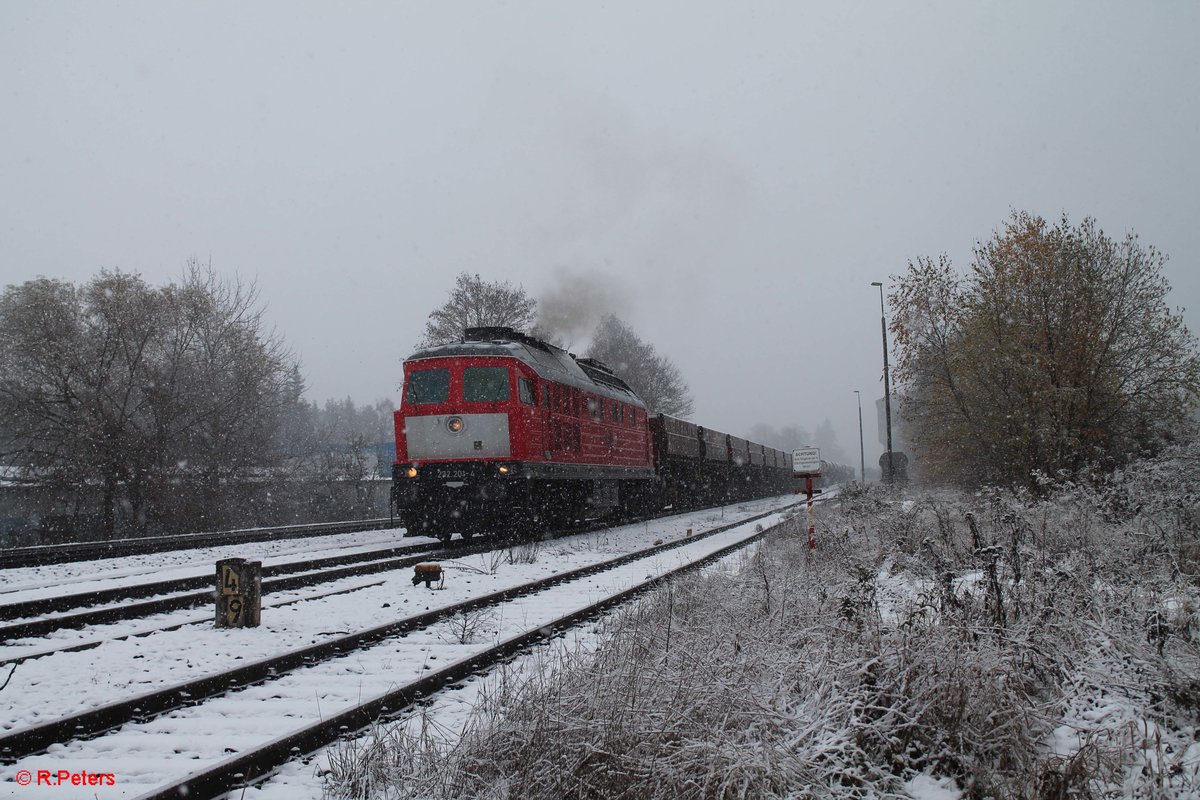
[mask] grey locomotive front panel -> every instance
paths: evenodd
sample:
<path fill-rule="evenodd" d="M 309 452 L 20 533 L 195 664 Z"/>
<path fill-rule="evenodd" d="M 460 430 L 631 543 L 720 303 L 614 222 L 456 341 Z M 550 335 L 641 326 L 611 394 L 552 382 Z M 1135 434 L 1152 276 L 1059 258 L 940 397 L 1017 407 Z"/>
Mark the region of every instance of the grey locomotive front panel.
<path fill-rule="evenodd" d="M 405 432 L 409 460 L 413 461 L 460 458 L 507 458 L 511 455 L 508 415 L 504 413 L 472 414 L 412 416 L 405 417 Z"/>

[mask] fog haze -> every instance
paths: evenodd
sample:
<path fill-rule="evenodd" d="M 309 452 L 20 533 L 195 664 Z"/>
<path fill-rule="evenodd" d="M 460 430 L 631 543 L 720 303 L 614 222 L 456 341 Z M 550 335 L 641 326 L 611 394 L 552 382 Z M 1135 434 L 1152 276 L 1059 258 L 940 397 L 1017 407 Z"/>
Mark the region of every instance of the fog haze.
<path fill-rule="evenodd" d="M 1171 257 L 1165 272 L 1191 329 L 1200 328 L 1197 143 L 1200 139 L 1200 6 L 1193 3 L 758 3 L 462 4 L 149 3 L 55 4 L 8 2 L 0 14 L 0 284 L 42 276 L 85 282 L 103 266 L 137 272 L 154 284 L 172 280 L 195 255 L 221 274 L 256 281 L 272 322 L 301 358 L 312 400 L 397 398 L 401 361 L 420 339 L 428 312 L 444 300 L 459 270 L 510 281 L 554 302 L 581 353 L 592 319 L 609 307 L 683 369 L 695 398 L 697 422 L 742 435 L 757 423 L 815 427 L 829 418 L 846 453 L 857 453 L 856 388 L 867 403 L 882 394 L 879 294 L 870 281 L 885 281 L 918 256 L 946 252 L 965 270 L 973 247 L 1018 208 L 1054 219 L 1093 216 L 1111 237 L 1132 230 Z M 868 462 L 879 454 L 872 403 L 864 408 Z"/>

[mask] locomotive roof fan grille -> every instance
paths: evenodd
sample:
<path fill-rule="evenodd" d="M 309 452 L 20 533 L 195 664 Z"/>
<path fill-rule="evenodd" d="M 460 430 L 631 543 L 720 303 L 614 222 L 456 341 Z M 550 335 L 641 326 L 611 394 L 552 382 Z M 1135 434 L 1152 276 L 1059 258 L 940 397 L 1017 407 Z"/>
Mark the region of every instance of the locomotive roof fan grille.
<path fill-rule="evenodd" d="M 516 341 L 551 353 L 550 346 L 546 342 L 519 331 L 510 327 L 496 326 L 472 327 L 464 329 L 464 341 L 471 342 L 493 342 Z"/>

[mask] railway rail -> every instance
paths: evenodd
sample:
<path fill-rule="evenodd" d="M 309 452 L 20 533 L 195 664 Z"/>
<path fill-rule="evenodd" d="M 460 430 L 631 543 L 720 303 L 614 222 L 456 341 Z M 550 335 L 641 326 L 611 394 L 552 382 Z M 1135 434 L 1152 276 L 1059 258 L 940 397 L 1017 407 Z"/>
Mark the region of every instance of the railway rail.
<path fill-rule="evenodd" d="M 380 530 L 398 526 L 398 521 L 390 518 L 371 519 L 210 532 L 202 532 L 150 537 L 10 548 L 0 553 L 0 569 L 21 568 L 80 561 L 85 561 L 204 547 L 234 544 L 272 539 L 304 538 L 367 530 Z"/>
<path fill-rule="evenodd" d="M 778 507 L 687 537 L 654 546 L 412 616 L 309 647 L 297 649 L 229 671 L 163 689 L 0 737 L 0 759 L 9 764 L 34 755 L 52 744 L 101 735 L 133 720 L 145 721 L 187 705 L 201 707 L 206 701 L 255 684 L 275 681 L 284 675 L 424 629 L 454 615 L 506 604 L 559 587 L 568 588 L 590 577 L 634 564 L 638 570 L 672 550 L 702 548 L 704 540 L 750 525 L 782 510 Z M 686 561 L 679 568 L 664 570 L 552 620 L 548 625 L 542 621 L 494 646 L 349 709 L 287 734 L 162 787 L 143 797 L 178 797 L 183 790 L 190 797 L 211 796 L 261 777 L 300 752 L 309 752 L 346 732 L 504 659 L 560 629 L 579 623 L 681 572 L 710 562 L 761 538 L 767 531 L 741 532 L 736 539 Z"/>
<path fill-rule="evenodd" d="M 0 625 L 0 643 L 48 635 L 59 630 L 98 625 L 201 606 L 212 601 L 213 572 L 207 571 L 202 574 L 169 580 L 130 584 L 113 588 L 0 604 L 0 621 L 9 621 L 8 625 Z M 424 544 L 398 546 L 354 553 L 264 566 L 262 592 L 266 594 L 303 588 L 342 579 L 402 569 L 431 558 L 462 557 L 495 549 L 496 543 L 490 540 L 466 539 L 439 546 Z M 560 533 L 581 533 L 612 525 L 614 520 L 609 518 L 566 529 Z M 0 665 L 17 662 L 35 656 L 0 659 Z M 662 512 L 648 517 L 625 517 L 622 522 L 662 516 Z M 156 598 L 134 603 L 124 602 L 141 598 Z M 79 608 L 90 608 L 76 613 L 63 613 Z"/>
<path fill-rule="evenodd" d="M 0 641 L 43 635 L 58 629 L 98 624 L 187 608 L 211 602 L 214 577 L 211 569 L 206 574 L 171 580 L 129 585 L 106 590 L 94 591 L 0 605 L 0 621 L 36 617 L 0 627 Z M 344 578 L 403 568 L 433 555 L 444 553 L 447 549 L 426 544 L 393 547 L 353 554 L 263 566 L 264 581 L 263 592 L 295 589 Z M 173 595 L 144 602 L 112 606 L 61 616 L 44 615 L 89 606 L 95 606 L 157 595 Z"/>

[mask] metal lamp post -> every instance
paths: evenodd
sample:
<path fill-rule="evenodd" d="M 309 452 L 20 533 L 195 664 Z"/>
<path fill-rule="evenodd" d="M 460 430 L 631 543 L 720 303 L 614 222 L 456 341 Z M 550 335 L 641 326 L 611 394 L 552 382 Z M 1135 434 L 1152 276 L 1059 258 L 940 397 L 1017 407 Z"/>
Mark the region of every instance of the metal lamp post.
<path fill-rule="evenodd" d="M 860 390 L 853 390 L 857 397 L 858 405 L 858 413 L 860 440 L 860 475 L 864 487 L 866 483 L 865 474 L 865 456 L 863 432 L 862 412 L 861 403 L 861 394 Z"/>
<path fill-rule="evenodd" d="M 890 392 L 888 350 L 886 332 L 886 314 L 884 306 L 883 286 L 882 282 L 872 282 L 871 285 L 879 288 L 881 308 L 881 324 L 883 343 L 883 362 L 884 370 L 883 375 L 885 387 L 886 452 L 885 457 L 885 466 L 883 470 L 883 479 L 886 484 L 892 484 L 894 477 L 892 429 L 890 401 Z"/>

